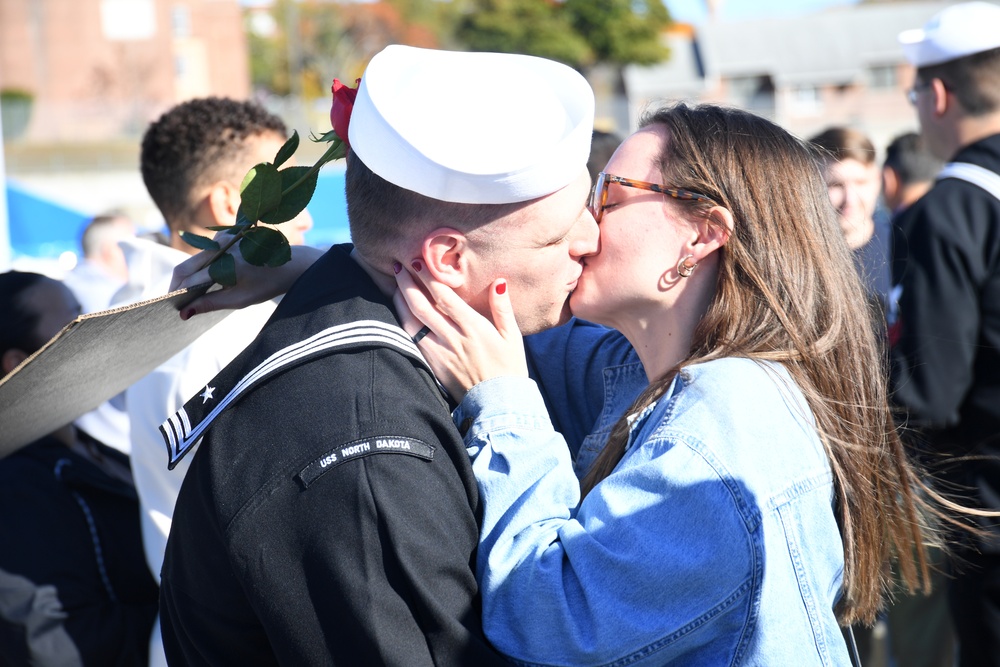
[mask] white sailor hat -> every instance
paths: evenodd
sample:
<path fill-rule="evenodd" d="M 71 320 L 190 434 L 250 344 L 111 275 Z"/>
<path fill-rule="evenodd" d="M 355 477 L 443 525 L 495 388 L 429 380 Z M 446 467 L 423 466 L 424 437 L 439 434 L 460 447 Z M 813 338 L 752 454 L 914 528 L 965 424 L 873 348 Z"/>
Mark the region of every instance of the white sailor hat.
<path fill-rule="evenodd" d="M 908 61 L 916 67 L 934 65 L 1000 47 L 1000 6 L 987 2 L 975 1 L 949 6 L 935 15 L 921 28 L 904 31 L 898 37 Z"/>
<path fill-rule="evenodd" d="M 594 119 L 594 94 L 588 83 L 577 71 L 553 61 L 525 55 L 442 51 L 392 45 L 377 54 L 365 69 L 351 115 L 349 134 L 350 148 L 372 171 L 395 185 L 441 201 L 477 204 L 514 203 L 548 195 L 570 184 L 587 166 Z"/>

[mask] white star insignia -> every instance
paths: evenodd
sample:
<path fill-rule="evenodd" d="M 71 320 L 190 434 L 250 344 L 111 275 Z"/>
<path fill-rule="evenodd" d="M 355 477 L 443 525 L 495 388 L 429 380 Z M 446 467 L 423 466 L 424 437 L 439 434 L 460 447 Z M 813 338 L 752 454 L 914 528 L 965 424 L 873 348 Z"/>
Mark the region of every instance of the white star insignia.
<path fill-rule="evenodd" d="M 203 404 L 207 403 L 207 401 L 213 399 L 213 393 L 216 388 L 206 385 L 205 389 L 200 395 L 203 399 Z"/>

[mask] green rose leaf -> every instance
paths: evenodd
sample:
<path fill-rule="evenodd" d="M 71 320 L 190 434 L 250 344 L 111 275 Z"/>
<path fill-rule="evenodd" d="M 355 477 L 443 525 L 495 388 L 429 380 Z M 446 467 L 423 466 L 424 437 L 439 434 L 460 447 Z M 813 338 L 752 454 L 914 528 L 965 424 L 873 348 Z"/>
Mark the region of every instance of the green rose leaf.
<path fill-rule="evenodd" d="M 235 223 L 228 233 L 235 235 L 255 224 L 248 219 L 241 206 L 238 210 Z"/>
<path fill-rule="evenodd" d="M 181 231 L 180 234 L 181 238 L 188 244 L 201 250 L 220 250 L 220 246 L 219 243 L 212 239 L 189 232 Z"/>
<path fill-rule="evenodd" d="M 269 163 L 260 163 L 249 170 L 240 187 L 241 197 L 240 209 L 249 222 L 255 222 L 261 219 L 261 215 L 277 208 L 282 198 L 282 178 L 275 166 Z"/>
<path fill-rule="evenodd" d="M 226 253 L 215 259 L 209 266 L 209 274 L 214 282 L 225 287 L 233 287 L 236 283 L 236 270 L 234 257 L 230 254 Z"/>
<path fill-rule="evenodd" d="M 336 140 L 340 139 L 336 132 L 333 129 L 317 136 L 313 132 L 310 137 L 313 142 L 318 143 L 323 143 L 321 142 L 329 143 Z"/>
<path fill-rule="evenodd" d="M 279 167 L 287 161 L 295 152 L 299 145 L 299 134 L 294 130 L 292 135 L 285 143 L 278 152 L 273 163 L 276 168 Z"/>
<path fill-rule="evenodd" d="M 256 266 L 264 266 L 275 267 L 283 265 L 291 259 L 290 246 L 285 236 L 279 231 L 264 227 L 255 227 L 246 231 L 239 245 L 242 256 L 249 263 Z"/>
<path fill-rule="evenodd" d="M 301 213 L 313 196 L 318 180 L 318 169 L 306 177 L 310 171 L 310 167 L 299 166 L 286 168 L 280 171 L 282 189 L 284 193 L 281 197 L 280 203 L 276 208 L 261 215 L 260 221 L 270 224 L 277 224 L 291 220 Z M 307 178 L 299 182 L 303 177 Z"/>
<path fill-rule="evenodd" d="M 217 226 L 209 226 L 205 228 L 212 231 L 228 231 L 233 229 L 235 227 L 232 225 L 219 225 Z"/>

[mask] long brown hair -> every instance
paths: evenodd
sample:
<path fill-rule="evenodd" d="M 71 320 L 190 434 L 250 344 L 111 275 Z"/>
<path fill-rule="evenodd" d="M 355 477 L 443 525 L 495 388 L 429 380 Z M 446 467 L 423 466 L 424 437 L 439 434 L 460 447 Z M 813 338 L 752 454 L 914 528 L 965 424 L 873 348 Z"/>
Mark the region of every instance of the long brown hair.
<path fill-rule="evenodd" d="M 696 329 L 688 357 L 648 387 L 632 407 L 637 411 L 662 396 L 681 367 L 720 358 L 737 357 L 780 362 L 790 373 L 808 402 L 834 475 L 838 517 L 845 551 L 844 593 L 836 611 L 840 622 L 873 621 L 888 583 L 890 557 L 897 556 L 902 580 L 912 590 L 929 579 L 922 537 L 934 534 L 927 529 L 922 497 L 914 492 L 920 482 L 901 444 L 887 400 L 887 373 L 874 318 L 829 200 L 826 187 L 810 148 L 775 124 L 747 112 L 711 105 L 688 106 L 681 104 L 656 111 L 643 120 L 642 126 L 663 125 L 669 133 L 658 162 L 664 184 L 704 194 L 731 212 L 735 223 L 727 244 L 719 250 L 717 285 L 712 302 Z M 582 484 L 585 494 L 612 471 L 623 456 L 629 426 L 622 417 Z M 698 202 L 679 202 L 691 217 L 705 217 L 708 205 Z"/>

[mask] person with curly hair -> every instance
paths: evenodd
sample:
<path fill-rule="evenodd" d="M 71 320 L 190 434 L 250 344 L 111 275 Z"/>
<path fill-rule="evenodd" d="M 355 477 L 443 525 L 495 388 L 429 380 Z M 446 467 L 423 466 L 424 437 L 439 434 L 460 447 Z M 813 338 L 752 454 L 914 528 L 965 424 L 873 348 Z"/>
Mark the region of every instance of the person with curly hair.
<path fill-rule="evenodd" d="M 116 295 L 116 305 L 160 296 L 167 293 L 173 268 L 199 251 L 183 240 L 182 233 L 212 236 L 211 226 L 234 224 L 240 202 L 240 183 L 253 165 L 271 161 L 286 139 L 285 122 L 256 103 L 215 97 L 192 99 L 173 107 L 148 127 L 142 139 L 140 165 L 145 186 L 164 218 L 169 232 L 169 247 L 139 238 L 123 243 L 129 265 L 129 283 Z M 147 560 L 154 575 L 159 577 L 176 499 L 187 469 L 187 461 L 168 471 L 157 426 L 246 348 L 274 310 L 274 302 L 265 302 L 231 315 L 126 390 L 125 403 L 131 427 L 131 462 L 142 507 L 143 537 Z M 301 244 L 312 223 L 306 211 L 296 219 L 277 226 L 293 244 Z M 157 626 L 151 649 L 151 664 L 165 664 Z"/>

